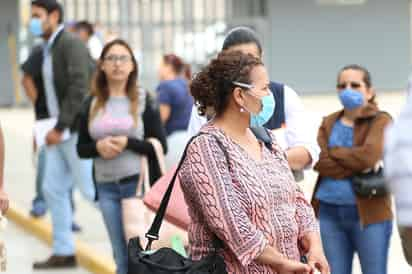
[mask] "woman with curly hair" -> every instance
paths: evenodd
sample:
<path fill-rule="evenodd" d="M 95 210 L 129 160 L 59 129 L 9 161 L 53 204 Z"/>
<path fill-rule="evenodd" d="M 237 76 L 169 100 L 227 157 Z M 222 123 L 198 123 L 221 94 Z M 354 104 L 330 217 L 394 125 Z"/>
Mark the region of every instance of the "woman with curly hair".
<path fill-rule="evenodd" d="M 319 228 L 312 208 L 295 182 L 284 152 L 275 141 L 267 146 L 256 138 L 249 127 L 261 126 L 272 116 L 274 108 L 273 96 L 269 89 L 268 74 L 260 59 L 237 51 L 229 51 L 220 54 L 192 80 L 191 91 L 201 114 L 213 112 L 215 117 L 201 128 L 200 133 L 189 145 L 187 155 L 179 172 L 180 180 L 191 218 L 189 229 L 189 249 L 193 259 L 201 259 L 213 250 L 210 243 L 217 238 L 224 245 L 220 251 L 225 261 L 228 273 L 311 273 L 316 267 L 322 274 L 329 273 L 329 268 L 323 253 L 319 233 Z M 306 254 L 308 259 L 307 265 L 300 262 L 301 254 Z"/>

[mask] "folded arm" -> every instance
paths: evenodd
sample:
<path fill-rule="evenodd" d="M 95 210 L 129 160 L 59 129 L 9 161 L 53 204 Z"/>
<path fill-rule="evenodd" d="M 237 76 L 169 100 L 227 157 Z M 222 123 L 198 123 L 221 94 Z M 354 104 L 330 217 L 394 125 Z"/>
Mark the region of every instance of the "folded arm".
<path fill-rule="evenodd" d="M 352 171 L 346 168 L 335 159 L 331 157 L 329 153 L 328 142 L 328 135 L 326 131 L 325 123 L 324 121 L 319 129 L 318 136 L 318 143 L 320 147 L 321 151 L 320 156 L 319 154 L 319 159 L 314 168 L 321 176 L 326 177 L 330 177 L 336 179 L 342 179 L 353 175 Z"/>
<path fill-rule="evenodd" d="M 329 152 L 330 156 L 341 165 L 346 168 L 351 170 L 356 173 L 375 166 L 378 161 L 382 159 L 383 155 L 384 133 L 385 129 L 391 121 L 391 117 L 387 113 L 382 113 L 377 116 L 371 123 L 366 139 L 362 145 L 354 146 L 351 148 L 341 147 L 331 148 Z"/>

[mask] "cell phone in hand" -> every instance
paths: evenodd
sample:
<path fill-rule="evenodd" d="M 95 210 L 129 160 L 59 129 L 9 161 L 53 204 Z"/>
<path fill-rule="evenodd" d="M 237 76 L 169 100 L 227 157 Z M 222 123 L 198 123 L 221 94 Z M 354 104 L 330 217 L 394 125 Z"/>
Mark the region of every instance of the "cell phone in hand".
<path fill-rule="evenodd" d="M 301 258 L 301 263 L 308 264 L 308 260 L 306 256 L 304 255 L 302 255 Z M 321 273 L 318 269 L 314 268 L 314 270 L 312 274 L 321 274 Z"/>

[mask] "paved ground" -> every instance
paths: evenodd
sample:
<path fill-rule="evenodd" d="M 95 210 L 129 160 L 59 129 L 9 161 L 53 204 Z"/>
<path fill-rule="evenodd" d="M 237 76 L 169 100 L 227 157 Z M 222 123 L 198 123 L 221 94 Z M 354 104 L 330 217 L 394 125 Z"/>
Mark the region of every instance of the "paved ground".
<path fill-rule="evenodd" d="M 33 261 L 35 260 L 42 259 L 49 252 L 48 247 L 38 240 L 25 232 L 12 223 L 7 227 L 6 237 L 8 260 L 7 271 L 4 273 L 15 274 L 50 274 L 54 273 L 59 274 L 86 274 L 87 272 L 81 268 L 58 271 L 38 271 L 34 272 L 31 267 Z"/>
<path fill-rule="evenodd" d="M 6 144 L 6 158 L 5 179 L 11 200 L 22 208 L 29 209 L 34 193 L 34 185 L 35 171 L 33 167 L 32 148 L 32 126 L 33 118 L 31 109 L 0 109 L 0 118 L 5 136 Z M 83 228 L 83 232 L 77 235 L 81 239 L 111 259 L 111 254 L 110 243 L 105 230 L 100 213 L 95 207 L 81 198 L 81 195 L 75 195 L 77 207 L 76 218 Z M 51 251 L 47 246 L 42 243 L 38 242 L 32 245 L 33 238 L 27 245 L 23 245 L 19 235 L 23 235 L 22 232 L 17 232 L 13 229 L 5 231 L 5 236 L 7 241 L 7 245 L 18 249 L 26 249 L 27 253 L 23 253 L 24 257 L 20 262 L 15 259 L 19 267 L 25 267 L 26 271 L 15 271 L 7 273 L 20 274 L 31 273 L 31 265 L 34 260 L 43 259 L 49 256 Z M 75 272 L 51 271 L 50 273 L 73 273 Z"/>
<path fill-rule="evenodd" d="M 34 177 L 35 173 L 31 156 L 32 146 L 32 131 L 33 117 L 31 109 L 0 109 L 0 120 L 4 130 L 6 141 L 6 178 L 7 189 L 13 201 L 21 207 L 29 210 L 34 191 Z M 3 236 L 5 237 L 9 248 L 10 266 L 8 273 L 22 274 L 31 273 L 31 265 L 34 259 L 42 259 L 50 254 L 50 250 L 44 245 L 13 226 L 10 226 Z M 77 208 L 76 218 L 83 228 L 83 232 L 77 236 L 100 252 L 109 257 L 111 253 L 109 241 L 100 215 L 94 206 L 84 201 L 80 196 L 76 194 Z M 339 108 L 339 102 L 335 96 L 313 96 L 304 98 L 305 107 L 311 114 L 311 118 L 319 121 L 320 117 Z M 398 233 L 394 230 L 390 251 L 389 274 L 403 274 L 412 273 L 412 269 L 408 267 L 403 258 L 400 247 Z M 389 111 L 396 117 L 403 103 L 403 97 L 397 93 L 380 96 L 379 100 L 383 108 Z M 312 172 L 306 173 L 306 178 L 302 185 L 308 198 L 311 194 L 316 174 Z M 359 265 L 354 263 L 354 274 L 360 274 Z M 85 272 L 56 272 L 47 273 L 81 273 Z"/>

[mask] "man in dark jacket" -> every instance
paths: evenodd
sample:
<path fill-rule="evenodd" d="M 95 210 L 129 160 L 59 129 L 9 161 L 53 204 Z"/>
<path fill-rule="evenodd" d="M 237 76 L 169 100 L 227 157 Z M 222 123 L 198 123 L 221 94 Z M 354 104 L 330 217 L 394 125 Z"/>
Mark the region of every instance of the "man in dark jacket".
<path fill-rule="evenodd" d="M 43 45 L 35 45 L 26 61 L 22 64 L 21 68 L 23 73 L 22 82 L 22 86 L 23 86 L 27 96 L 33 104 L 35 117 L 36 121 L 49 118 L 45 95 L 42 73 L 43 53 Z M 45 157 L 43 148 L 38 148 L 36 142 L 34 147 L 38 154 L 37 161 L 37 171 L 35 180 L 36 182 L 36 195 L 32 203 L 33 206 L 30 212 L 31 217 L 43 217 L 46 213 L 47 209 L 42 190 L 42 184 L 44 175 Z M 80 231 L 80 226 L 73 221 L 72 230 L 76 232 Z M 71 202 L 74 210 L 74 204 L 73 197 L 71 194 Z"/>
<path fill-rule="evenodd" d="M 73 35 L 65 31 L 63 25 L 63 11 L 61 5 L 55 0 L 32 0 L 31 20 L 29 26 L 31 33 L 44 38 L 42 73 L 47 109 L 50 117 L 48 124 L 50 128 L 46 135 L 44 149 L 45 155 L 45 166 L 43 188 L 43 193 L 52 217 L 53 233 L 53 255 L 43 262 L 34 263 L 33 268 L 38 269 L 44 269 L 76 266 L 75 250 L 73 234 L 71 230 L 71 226 L 73 219 L 70 201 L 70 192 L 75 182 L 87 199 L 93 200 L 95 195 L 92 180 L 92 170 L 91 161 L 80 160 L 76 152 L 76 145 L 78 136 L 76 132 L 76 123 L 78 111 L 84 98 L 88 91 L 90 78 L 88 58 L 88 51 L 84 44 Z"/>

